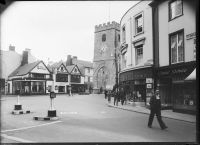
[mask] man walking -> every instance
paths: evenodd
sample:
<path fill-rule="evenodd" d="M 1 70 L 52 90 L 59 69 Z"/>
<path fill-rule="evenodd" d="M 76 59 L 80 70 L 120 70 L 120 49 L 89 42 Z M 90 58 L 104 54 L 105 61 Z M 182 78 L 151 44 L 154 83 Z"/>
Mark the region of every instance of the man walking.
<path fill-rule="evenodd" d="M 154 94 L 153 94 L 150 100 L 150 112 L 151 110 L 148 123 L 148 127 L 150 128 L 152 127 L 152 123 L 154 118 L 155 113 L 157 117 L 157 119 L 162 130 L 166 129 L 167 127 L 163 121 L 162 122 L 161 111 L 161 102 L 159 94 L 159 90 L 156 90 L 155 96 Z"/>

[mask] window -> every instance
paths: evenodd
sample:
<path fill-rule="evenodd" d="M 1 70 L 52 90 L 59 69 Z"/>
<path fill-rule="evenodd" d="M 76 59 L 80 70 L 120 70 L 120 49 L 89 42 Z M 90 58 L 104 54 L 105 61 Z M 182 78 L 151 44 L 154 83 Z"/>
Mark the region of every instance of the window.
<path fill-rule="evenodd" d="M 106 41 L 106 34 L 103 34 L 102 37 L 102 42 Z"/>
<path fill-rule="evenodd" d="M 90 73 L 90 68 L 88 68 L 88 73 Z"/>
<path fill-rule="evenodd" d="M 122 42 L 125 42 L 126 40 L 126 35 L 125 24 L 122 28 Z"/>
<path fill-rule="evenodd" d="M 143 15 L 141 14 L 136 17 L 135 18 L 135 26 L 136 28 L 135 27 L 136 31 L 135 29 L 136 35 L 143 32 Z"/>
<path fill-rule="evenodd" d="M 58 74 L 60 73 L 56 74 L 56 82 L 68 82 L 68 74 Z"/>
<path fill-rule="evenodd" d="M 182 0 L 174 0 L 176 1 L 171 1 L 173 2 L 169 3 L 169 20 L 171 20 L 182 15 L 183 13 L 183 9 Z"/>
<path fill-rule="evenodd" d="M 71 75 L 71 82 L 78 83 L 80 83 L 81 82 L 80 77 L 79 75 Z"/>
<path fill-rule="evenodd" d="M 127 60 L 127 53 L 123 53 L 125 54 L 122 54 L 122 68 L 126 68 Z"/>
<path fill-rule="evenodd" d="M 120 35 L 118 33 L 118 40 L 120 43 Z"/>
<path fill-rule="evenodd" d="M 143 60 L 143 45 L 139 45 L 141 46 L 136 47 L 136 65 L 142 62 Z"/>
<path fill-rule="evenodd" d="M 88 82 L 90 82 L 90 77 L 88 77 Z"/>
<path fill-rule="evenodd" d="M 184 52 L 183 37 L 183 31 L 179 32 L 181 31 L 177 32 L 177 33 L 170 36 L 170 41 L 171 57 L 171 62 L 172 64 L 182 62 L 184 61 Z"/>

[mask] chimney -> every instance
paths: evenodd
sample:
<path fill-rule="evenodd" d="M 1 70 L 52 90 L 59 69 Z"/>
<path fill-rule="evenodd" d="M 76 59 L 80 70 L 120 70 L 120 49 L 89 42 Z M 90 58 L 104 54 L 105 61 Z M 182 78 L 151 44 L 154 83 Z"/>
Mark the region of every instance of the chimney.
<path fill-rule="evenodd" d="M 24 64 L 28 64 L 28 51 L 24 50 L 26 51 L 23 51 L 22 58 L 21 66 L 26 65 Z"/>
<path fill-rule="evenodd" d="M 71 55 L 67 55 L 66 67 L 67 66 L 72 65 L 72 60 Z"/>
<path fill-rule="evenodd" d="M 26 51 L 29 53 L 31 53 L 31 49 L 27 48 L 25 48 L 25 52 Z"/>
<path fill-rule="evenodd" d="M 77 61 L 77 56 L 73 56 L 73 60 L 76 61 Z"/>
<path fill-rule="evenodd" d="M 10 43 L 9 50 L 10 51 L 15 51 L 15 46 L 12 46 Z"/>

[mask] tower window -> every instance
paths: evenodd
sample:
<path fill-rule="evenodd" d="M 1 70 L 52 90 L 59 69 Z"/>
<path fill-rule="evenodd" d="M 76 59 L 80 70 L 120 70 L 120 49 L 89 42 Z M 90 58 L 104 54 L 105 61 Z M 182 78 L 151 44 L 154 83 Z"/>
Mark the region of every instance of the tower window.
<path fill-rule="evenodd" d="M 102 42 L 106 41 L 106 34 L 103 34 L 102 37 Z"/>
<path fill-rule="evenodd" d="M 118 40 L 120 43 L 120 35 L 118 35 Z"/>

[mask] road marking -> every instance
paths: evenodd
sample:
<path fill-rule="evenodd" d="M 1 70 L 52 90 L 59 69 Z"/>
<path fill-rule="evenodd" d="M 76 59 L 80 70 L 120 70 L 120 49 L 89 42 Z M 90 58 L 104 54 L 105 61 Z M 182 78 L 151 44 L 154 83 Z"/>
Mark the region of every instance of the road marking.
<path fill-rule="evenodd" d="M 25 127 L 20 128 L 16 129 L 13 129 L 1 131 L 1 133 L 9 132 L 14 131 L 16 131 L 28 129 L 37 127 L 49 125 L 61 122 L 63 121 L 55 121 L 53 122 L 47 123 L 33 126 Z"/>
<path fill-rule="evenodd" d="M 60 114 L 77 114 L 77 112 L 60 112 Z"/>
<path fill-rule="evenodd" d="M 7 139 L 8 139 L 20 142 L 27 143 L 35 143 L 33 141 L 22 139 L 17 137 L 9 136 L 5 134 L 1 134 L 1 136 Z"/>

